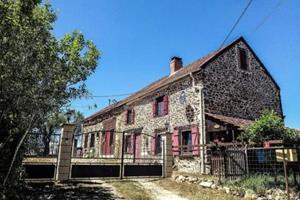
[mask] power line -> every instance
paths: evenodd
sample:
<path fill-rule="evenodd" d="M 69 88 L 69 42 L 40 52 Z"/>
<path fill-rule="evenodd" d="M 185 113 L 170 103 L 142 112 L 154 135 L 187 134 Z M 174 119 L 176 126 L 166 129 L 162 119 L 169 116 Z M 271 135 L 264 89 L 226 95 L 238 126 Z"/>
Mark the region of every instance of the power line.
<path fill-rule="evenodd" d="M 229 37 L 240 21 L 243 16 L 246 12 L 248 8 L 251 4 L 253 0 L 250 0 L 247 5 L 244 9 L 239 17 L 229 32 L 224 40 L 220 46 L 221 49 Z"/>
<path fill-rule="evenodd" d="M 118 94 L 104 95 L 89 95 L 86 97 L 97 98 L 104 98 L 115 97 L 119 97 L 124 96 L 131 95 L 134 93 L 126 93 L 122 94 Z"/>
<path fill-rule="evenodd" d="M 279 0 L 275 7 L 268 13 L 269 14 L 265 16 L 262 20 L 256 27 L 252 32 L 251 35 L 253 35 L 258 29 L 264 25 L 264 24 L 271 16 L 275 11 L 277 9 L 283 4 L 284 0 Z"/>
<path fill-rule="evenodd" d="M 113 94 L 97 95 L 87 95 L 82 97 L 82 98 L 86 97 L 95 98 L 102 98 L 117 97 L 126 96 L 134 94 L 135 93 L 122 93 L 120 94 Z M 8 92 L 8 94 L 13 95 L 20 95 L 20 96 L 24 95 L 24 93 Z"/>

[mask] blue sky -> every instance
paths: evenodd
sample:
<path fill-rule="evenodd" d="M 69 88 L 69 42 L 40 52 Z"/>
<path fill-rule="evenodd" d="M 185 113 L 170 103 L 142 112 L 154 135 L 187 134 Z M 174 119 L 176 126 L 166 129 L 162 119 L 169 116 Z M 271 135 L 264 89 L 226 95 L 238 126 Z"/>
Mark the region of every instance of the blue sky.
<path fill-rule="evenodd" d="M 101 51 L 102 55 L 97 70 L 87 81 L 88 89 L 95 95 L 121 94 L 134 92 L 169 73 L 169 61 L 172 56 L 176 55 L 183 58 L 184 65 L 197 59 L 218 48 L 226 36 L 248 1 L 242 0 L 150 0 L 49 0 L 58 15 L 58 19 L 54 27 L 54 34 L 60 38 L 67 32 L 71 32 L 76 29 L 80 30 L 87 39 L 91 39 Z M 299 66 L 300 60 L 300 0 L 253 0 L 253 2 L 229 39 L 227 43 L 232 41 L 240 36 L 244 36 L 247 41 L 268 69 L 281 88 L 283 110 L 286 117 L 285 121 L 287 126 L 300 129 L 299 107 L 300 95 L 300 70 Z M 72 102 L 72 106 L 81 111 L 87 116 L 97 111 L 108 104 L 108 98 L 79 99 Z M 98 108 L 91 109 L 87 107 L 96 103 Z M 118 100 L 126 96 L 114 98 Z"/>

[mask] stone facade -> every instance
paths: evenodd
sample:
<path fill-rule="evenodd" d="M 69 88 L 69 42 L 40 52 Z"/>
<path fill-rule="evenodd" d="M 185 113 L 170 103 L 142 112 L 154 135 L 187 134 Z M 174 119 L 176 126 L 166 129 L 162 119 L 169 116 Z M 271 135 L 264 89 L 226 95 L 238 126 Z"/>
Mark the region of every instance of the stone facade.
<path fill-rule="evenodd" d="M 174 163 L 178 171 L 189 172 L 193 173 L 196 172 L 200 172 L 201 161 L 199 157 L 185 157 L 187 158 L 174 157 Z"/>
<path fill-rule="evenodd" d="M 265 69 L 253 53 L 243 41 L 240 41 L 206 66 L 203 71 L 204 75 L 204 91 L 205 111 L 209 113 L 219 114 L 227 116 L 236 117 L 253 120 L 259 117 L 265 109 L 271 109 L 282 115 L 280 91 L 276 84 L 268 74 Z M 241 70 L 239 62 L 239 56 L 238 49 L 240 48 L 245 49 L 247 53 L 249 70 Z"/>
<path fill-rule="evenodd" d="M 154 93 L 128 106 L 129 108 L 133 108 L 135 112 L 135 117 L 134 124 L 127 125 L 125 122 L 125 110 L 118 115 L 116 115 L 116 125 L 115 152 L 120 153 L 121 133 L 123 131 L 130 133 L 139 130 L 140 132 L 145 134 L 142 140 L 142 145 L 150 145 L 150 138 L 146 135 L 153 135 L 158 129 L 164 130 L 167 122 L 169 125 L 169 129 L 172 133 L 172 130 L 189 125 L 198 125 L 200 122 L 199 116 L 201 116 L 201 100 L 199 92 L 195 91 L 196 90 L 192 83 L 192 80 L 189 76 L 177 82 L 172 84 L 168 87 Z M 152 108 L 152 103 L 155 98 L 162 96 L 163 95 L 167 95 L 169 100 L 168 107 L 168 114 L 160 117 L 153 117 Z M 102 121 L 93 125 L 83 127 L 85 134 L 102 131 L 104 127 Z M 94 151 L 96 156 L 99 155 L 100 143 L 100 138 L 97 136 L 95 148 L 84 148 L 85 156 L 89 151 Z M 85 142 L 85 136 L 83 136 L 83 145 Z M 199 87 L 200 82 L 195 84 Z M 88 140 L 87 146 L 90 147 Z"/>
<path fill-rule="evenodd" d="M 138 132 L 150 135 L 154 134 L 158 130 L 166 130 L 166 124 L 168 124 L 168 131 L 172 133 L 176 129 L 181 130 L 182 127 L 198 126 L 200 135 L 198 144 L 203 144 L 207 142 L 205 128 L 205 112 L 252 120 L 258 117 L 266 109 L 273 109 L 282 115 L 280 96 L 280 90 L 261 63 L 249 48 L 242 38 L 229 45 L 225 50 L 218 53 L 203 66 L 199 66 L 198 70 L 188 73 L 180 79 L 177 79 L 169 84 L 147 93 L 141 97 L 106 110 L 84 124 L 84 134 L 88 134 L 94 132 L 100 132 L 105 129 L 103 124 L 104 120 L 115 118 L 115 129 L 116 133 L 114 138 L 115 144 L 115 151 L 114 157 L 120 155 L 121 139 L 121 132 L 134 133 Z M 186 157 L 174 156 L 174 163 L 178 170 L 191 172 L 200 171 L 202 165 L 202 171 L 203 173 L 205 152 L 200 152 L 200 156 Z M 168 95 L 168 114 L 160 117 L 153 117 L 153 111 L 152 104 L 155 99 L 164 95 Z M 249 67 L 247 71 L 240 69 L 238 48 L 242 48 L 247 51 L 247 55 Z M 125 123 L 126 109 L 134 109 L 135 113 L 134 119 L 134 123 L 129 125 Z M 96 157 L 101 154 L 101 134 L 99 134 L 95 141 L 95 145 L 94 149 Z M 149 145 L 149 138 L 145 134 L 141 141 L 143 147 Z M 85 155 L 92 150 L 88 148 L 84 149 Z M 169 76 L 176 76 L 176 72 Z"/>

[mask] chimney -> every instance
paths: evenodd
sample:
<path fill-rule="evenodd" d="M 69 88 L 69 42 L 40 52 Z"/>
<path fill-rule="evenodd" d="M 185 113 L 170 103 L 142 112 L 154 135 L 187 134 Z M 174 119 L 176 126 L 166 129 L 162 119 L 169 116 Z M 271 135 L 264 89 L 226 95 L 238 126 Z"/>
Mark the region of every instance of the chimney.
<path fill-rule="evenodd" d="M 170 75 L 174 74 L 176 72 L 180 69 L 182 68 L 182 59 L 178 57 L 175 56 L 171 58 L 170 65 Z"/>

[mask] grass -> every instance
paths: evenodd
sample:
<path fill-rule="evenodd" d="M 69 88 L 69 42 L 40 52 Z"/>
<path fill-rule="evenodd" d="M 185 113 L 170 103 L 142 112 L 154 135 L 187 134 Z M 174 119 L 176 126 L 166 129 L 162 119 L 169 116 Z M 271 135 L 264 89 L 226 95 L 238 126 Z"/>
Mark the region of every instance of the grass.
<path fill-rule="evenodd" d="M 266 190 L 270 189 L 271 188 L 276 188 L 285 189 L 285 181 L 284 176 L 280 175 L 278 175 L 275 180 L 275 176 L 265 175 L 254 175 L 252 176 L 251 176 L 240 179 L 233 181 L 226 181 L 225 184 L 226 185 L 231 188 L 238 188 L 251 189 L 257 193 L 260 194 L 264 194 Z M 292 176 L 289 176 L 289 185 L 292 186 L 296 186 L 293 184 L 294 180 Z"/>
<path fill-rule="evenodd" d="M 111 181 L 112 182 L 107 182 L 114 187 L 115 187 L 118 193 L 127 200 L 150 200 L 152 199 L 150 195 L 138 182 L 127 180 L 119 181 L 119 180 L 115 182 Z"/>
<path fill-rule="evenodd" d="M 235 197 L 231 195 L 225 193 L 221 191 L 209 189 L 205 189 L 193 184 L 184 183 L 180 183 L 172 180 L 168 178 L 158 181 L 157 184 L 159 185 L 166 189 L 166 190 L 173 191 L 177 194 L 190 200 L 200 200 L 198 199 L 205 200 L 239 200 L 242 198 Z"/>
<path fill-rule="evenodd" d="M 269 176 L 259 175 L 255 175 L 257 176 L 246 177 L 248 178 L 243 178 L 239 180 L 231 181 L 226 181 L 225 184 L 226 185 L 231 188 L 240 188 L 251 189 L 257 193 L 259 194 L 263 194 L 267 188 L 269 188 L 271 183 L 274 182 L 274 178 Z"/>

